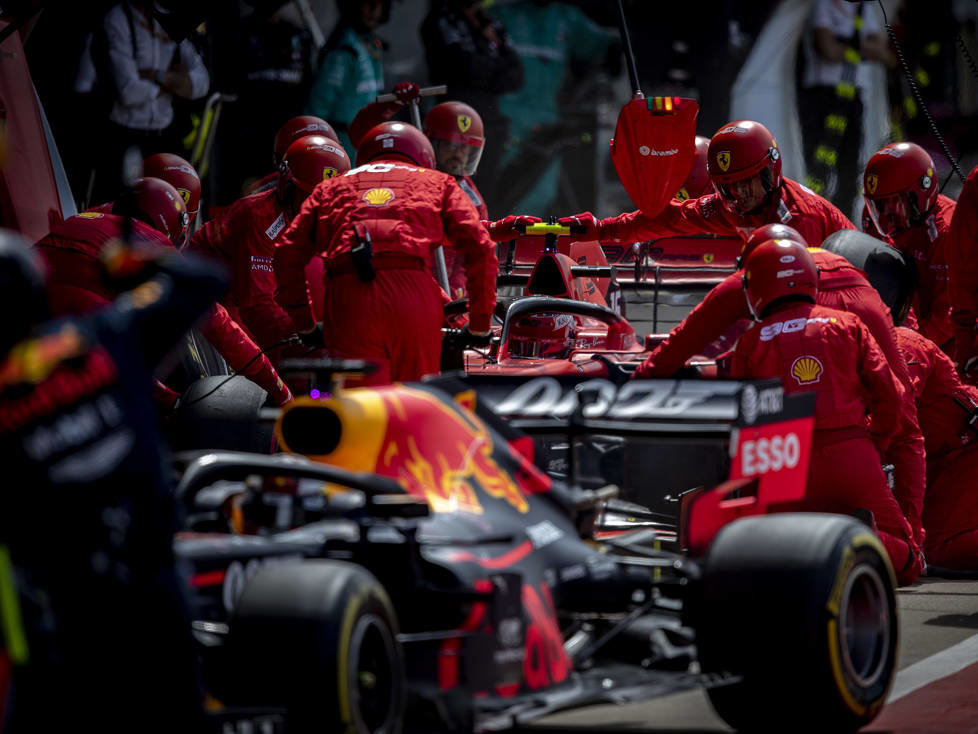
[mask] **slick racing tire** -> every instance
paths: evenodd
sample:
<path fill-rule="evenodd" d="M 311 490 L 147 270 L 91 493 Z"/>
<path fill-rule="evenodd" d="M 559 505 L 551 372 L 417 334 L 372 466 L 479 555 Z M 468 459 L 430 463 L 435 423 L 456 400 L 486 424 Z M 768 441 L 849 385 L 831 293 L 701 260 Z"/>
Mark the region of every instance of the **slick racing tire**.
<path fill-rule="evenodd" d="M 895 672 L 898 632 L 894 574 L 879 539 L 863 524 L 847 516 L 801 513 L 742 518 L 720 529 L 705 558 L 702 586 L 694 597 L 691 623 L 696 628 L 698 655 L 702 672 L 707 674 L 708 695 L 716 712 L 738 731 L 851 732 L 869 723 L 881 710 Z"/>
<path fill-rule="evenodd" d="M 286 709 L 287 732 L 338 732 L 362 734 L 397 734 L 401 728 L 405 703 L 405 681 L 402 650 L 397 638 L 398 628 L 390 598 L 375 577 L 359 565 L 338 561 L 314 560 L 260 568 L 245 588 L 229 623 L 229 670 L 233 678 L 234 703 L 244 706 L 267 706 Z"/>

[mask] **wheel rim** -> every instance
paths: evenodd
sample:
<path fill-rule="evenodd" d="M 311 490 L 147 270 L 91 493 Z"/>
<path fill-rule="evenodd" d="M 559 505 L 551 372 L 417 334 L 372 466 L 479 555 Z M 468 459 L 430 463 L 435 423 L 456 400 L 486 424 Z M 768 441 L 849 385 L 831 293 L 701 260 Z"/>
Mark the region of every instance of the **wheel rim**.
<path fill-rule="evenodd" d="M 389 628 L 382 620 L 373 615 L 365 615 L 357 621 L 350 642 L 350 667 L 348 671 L 355 702 L 352 713 L 358 724 L 358 730 L 368 732 L 380 732 L 390 730 L 398 714 L 397 705 L 400 695 L 399 663 Z"/>
<path fill-rule="evenodd" d="M 848 576 L 843 592 L 840 606 L 839 631 L 843 662 L 846 672 L 860 687 L 869 688 L 878 682 L 888 668 L 887 662 L 890 656 L 892 619 L 890 613 L 885 584 L 876 569 L 866 564 L 859 564 Z"/>

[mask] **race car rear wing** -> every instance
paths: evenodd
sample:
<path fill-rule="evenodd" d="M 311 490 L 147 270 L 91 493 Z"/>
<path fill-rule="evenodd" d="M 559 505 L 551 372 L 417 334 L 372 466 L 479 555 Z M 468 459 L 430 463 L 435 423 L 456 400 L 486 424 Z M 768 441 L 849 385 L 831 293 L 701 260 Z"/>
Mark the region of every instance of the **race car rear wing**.
<path fill-rule="evenodd" d="M 524 377 L 474 373 L 458 378 L 439 378 L 434 382 L 447 391 L 474 390 L 478 409 L 501 417 L 516 429 L 534 437 L 540 462 L 548 472 L 574 483 L 580 474 L 620 485 L 623 497 L 659 512 L 674 514 L 689 547 L 709 542 L 716 530 L 734 517 L 765 513 L 769 508 L 803 499 L 811 449 L 815 393 L 786 394 L 779 381 L 685 380 L 633 380 L 619 386 L 609 380 L 558 376 Z"/>

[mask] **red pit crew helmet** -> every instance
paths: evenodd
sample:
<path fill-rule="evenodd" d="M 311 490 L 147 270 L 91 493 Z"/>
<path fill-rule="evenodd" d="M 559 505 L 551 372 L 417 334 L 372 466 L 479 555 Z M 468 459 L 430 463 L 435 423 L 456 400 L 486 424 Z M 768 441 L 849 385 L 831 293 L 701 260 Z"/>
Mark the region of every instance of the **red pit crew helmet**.
<path fill-rule="evenodd" d="M 577 326 L 575 318 L 571 314 L 548 313 L 537 313 L 521 317 L 511 326 L 508 341 L 508 351 L 512 357 L 544 359 L 564 359 L 569 357 L 574 348 L 576 341 Z"/>
<path fill-rule="evenodd" d="M 165 235 L 175 247 L 180 247 L 186 238 L 189 222 L 189 217 L 182 197 L 172 185 L 161 179 L 152 177 L 144 177 L 136 181 L 131 192 L 118 199 L 113 206 L 112 213 L 137 219 L 148 224 Z"/>
<path fill-rule="evenodd" d="M 736 263 L 738 268 L 743 267 L 746 260 L 756 247 L 766 241 L 783 239 L 792 241 L 808 247 L 808 243 L 798 231 L 790 226 L 778 223 L 764 225 L 753 230 L 745 242 Z"/>
<path fill-rule="evenodd" d="M 696 153 L 692 168 L 683 185 L 674 198 L 681 200 L 699 197 L 707 193 L 710 186 L 710 180 L 707 168 L 707 163 L 710 140 L 703 136 L 695 136 L 695 143 Z"/>
<path fill-rule="evenodd" d="M 337 135 L 331 125 L 321 118 L 310 115 L 303 115 L 292 118 L 280 128 L 275 137 L 273 150 L 274 164 L 277 167 L 291 144 L 300 138 L 310 135 L 322 135 L 337 142 Z"/>
<path fill-rule="evenodd" d="M 436 169 L 436 160 L 434 151 L 430 141 L 421 131 L 411 125 L 399 122 L 385 122 L 373 127 L 363 138 L 356 154 L 356 167 L 361 166 L 377 158 L 400 158 L 425 168 Z"/>
<path fill-rule="evenodd" d="M 818 270 L 813 257 L 805 245 L 789 240 L 769 240 L 758 245 L 746 259 L 742 281 L 750 311 L 756 321 L 762 320 L 768 307 L 778 299 L 797 296 L 814 303 L 817 290 Z"/>
<path fill-rule="evenodd" d="M 872 221 L 883 235 L 889 236 L 901 230 L 922 224 L 937 201 L 938 189 L 935 166 L 931 157 L 923 148 L 916 144 L 903 142 L 886 145 L 872 156 L 866 165 L 863 181 L 865 202 Z"/>
<path fill-rule="evenodd" d="M 190 163 L 180 156 L 170 153 L 158 153 L 145 159 L 143 163 L 143 176 L 161 179 L 172 185 L 176 189 L 183 199 L 189 219 L 189 224 L 193 224 L 198 213 L 201 194 L 201 183 L 198 173 Z"/>
<path fill-rule="evenodd" d="M 439 169 L 454 176 L 474 175 L 480 161 L 485 141 L 483 123 L 478 113 L 470 106 L 461 102 L 452 101 L 439 104 L 432 108 L 424 120 L 423 131 L 432 143 Z"/>
<path fill-rule="evenodd" d="M 746 120 L 732 122 L 720 129 L 710 141 L 708 152 L 708 172 L 712 184 L 727 209 L 736 215 L 748 215 L 758 212 L 770 202 L 773 195 L 781 188 L 781 156 L 775 138 L 765 126 L 757 122 Z"/>
<path fill-rule="evenodd" d="M 348 156 L 339 143 L 323 135 L 308 135 L 298 139 L 289 146 L 280 165 L 280 186 L 291 182 L 300 190 L 308 194 L 322 181 L 342 174 L 350 170 L 351 165 Z"/>

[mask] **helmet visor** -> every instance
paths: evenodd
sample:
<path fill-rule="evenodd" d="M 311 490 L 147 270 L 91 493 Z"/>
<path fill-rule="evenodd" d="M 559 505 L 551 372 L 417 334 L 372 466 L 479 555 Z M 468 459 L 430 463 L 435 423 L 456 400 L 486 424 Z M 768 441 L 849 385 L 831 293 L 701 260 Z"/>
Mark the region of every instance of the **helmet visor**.
<path fill-rule="evenodd" d="M 470 176 L 475 175 L 483 150 L 483 146 L 469 144 L 452 140 L 432 139 L 438 170 L 457 177 L 465 175 Z"/>
<path fill-rule="evenodd" d="M 714 188 L 720 196 L 725 207 L 734 214 L 745 215 L 752 213 L 765 204 L 770 188 L 764 184 L 765 169 L 759 173 L 744 179 L 727 183 L 720 183 L 714 182 Z"/>
<path fill-rule="evenodd" d="M 875 199 L 865 198 L 867 210 L 873 222 L 881 234 L 889 236 L 910 226 L 910 212 L 906 197 L 900 193 L 890 197 Z"/>

